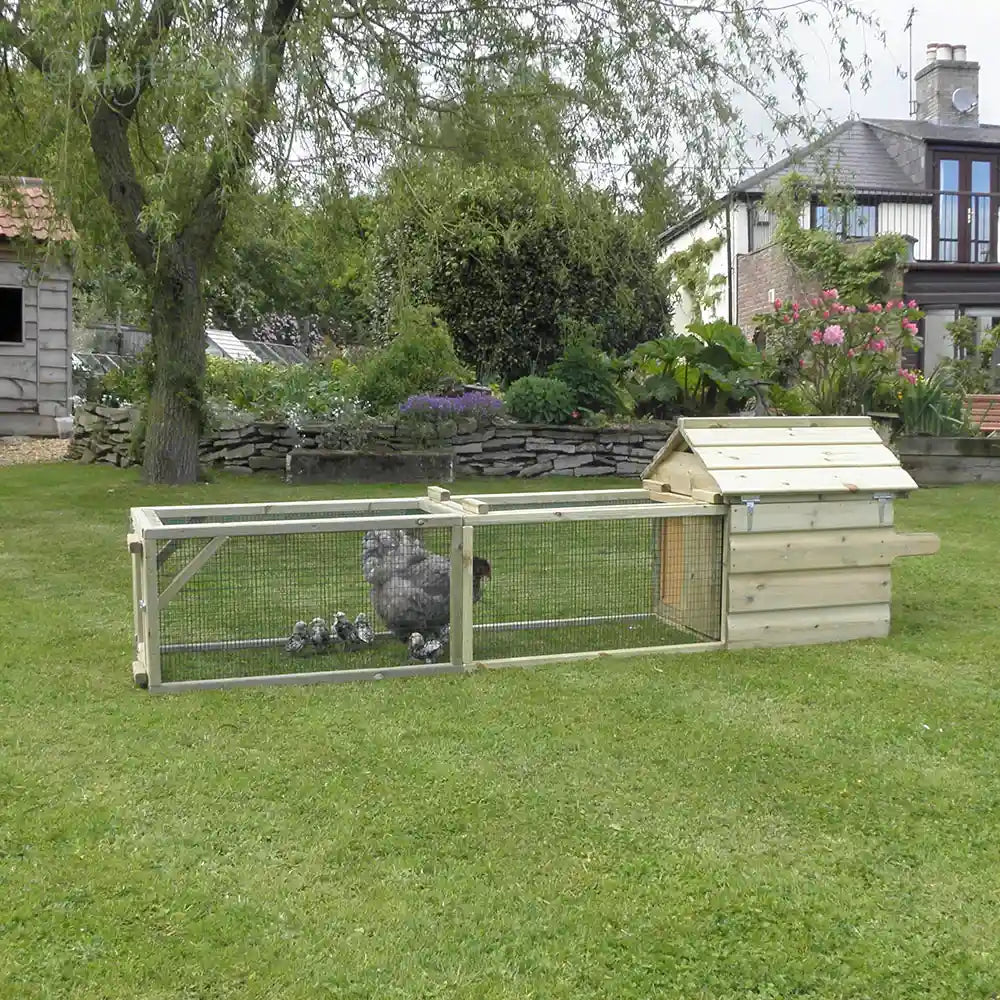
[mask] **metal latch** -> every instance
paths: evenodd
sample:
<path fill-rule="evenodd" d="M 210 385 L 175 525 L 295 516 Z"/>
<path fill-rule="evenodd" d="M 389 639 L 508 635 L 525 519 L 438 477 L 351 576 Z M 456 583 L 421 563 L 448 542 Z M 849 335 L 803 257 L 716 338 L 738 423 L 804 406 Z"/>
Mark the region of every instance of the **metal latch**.
<path fill-rule="evenodd" d="M 747 510 L 747 531 L 750 532 L 753 530 L 753 514 L 755 506 L 760 500 L 760 497 L 747 497 L 741 499 Z"/>
<path fill-rule="evenodd" d="M 878 503 L 878 509 L 879 525 L 883 527 L 885 520 L 885 516 L 888 503 L 894 499 L 894 494 L 884 493 L 877 493 L 872 496 Z"/>

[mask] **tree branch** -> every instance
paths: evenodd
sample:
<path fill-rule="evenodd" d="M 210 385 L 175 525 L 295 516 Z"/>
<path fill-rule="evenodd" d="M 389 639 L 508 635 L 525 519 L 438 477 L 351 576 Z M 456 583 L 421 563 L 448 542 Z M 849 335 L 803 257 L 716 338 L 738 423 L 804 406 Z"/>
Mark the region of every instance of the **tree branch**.
<path fill-rule="evenodd" d="M 302 0 L 269 0 L 262 21 L 259 40 L 245 94 L 246 111 L 243 121 L 237 125 L 234 142 L 227 148 L 221 148 L 218 142 L 214 143 L 209 167 L 202 185 L 201 193 L 179 238 L 202 260 L 209 253 L 225 222 L 227 191 L 244 176 L 252 161 L 256 140 L 273 108 L 276 91 L 283 71 L 289 26 L 301 7 Z"/>
<path fill-rule="evenodd" d="M 136 81 L 134 89 L 117 88 L 113 93 L 100 93 L 88 122 L 91 144 L 102 185 L 130 250 L 142 269 L 150 273 L 156 266 L 156 248 L 152 239 L 142 228 L 139 220 L 148 200 L 132 155 L 128 132 L 142 96 L 151 85 L 153 56 L 160 40 L 169 30 L 177 9 L 177 0 L 155 0 L 131 47 L 130 62 Z M 92 58 L 101 66 L 107 58 L 107 35 L 109 28 L 104 14 L 93 38 Z"/>

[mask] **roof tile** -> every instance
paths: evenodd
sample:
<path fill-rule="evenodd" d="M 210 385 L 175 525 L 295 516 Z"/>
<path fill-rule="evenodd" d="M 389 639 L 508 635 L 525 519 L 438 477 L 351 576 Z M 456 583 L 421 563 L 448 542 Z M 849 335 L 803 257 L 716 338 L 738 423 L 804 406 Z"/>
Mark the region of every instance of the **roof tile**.
<path fill-rule="evenodd" d="M 0 181 L 0 238 L 29 237 L 41 242 L 69 240 L 76 236 L 70 221 L 59 214 L 53 198 L 40 181 L 23 178 L 12 183 Z"/>

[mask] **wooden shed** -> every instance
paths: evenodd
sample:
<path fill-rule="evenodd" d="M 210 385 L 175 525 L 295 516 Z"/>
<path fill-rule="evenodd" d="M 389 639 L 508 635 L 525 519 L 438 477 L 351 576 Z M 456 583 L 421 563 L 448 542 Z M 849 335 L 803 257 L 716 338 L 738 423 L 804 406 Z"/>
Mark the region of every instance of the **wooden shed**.
<path fill-rule="evenodd" d="M 893 502 L 918 487 L 866 417 L 735 417 L 731 418 L 680 418 L 677 428 L 643 474 L 643 484 L 651 498 L 667 502 L 697 502 L 726 506 L 726 535 L 721 576 L 723 638 L 730 649 L 829 642 L 889 635 L 892 562 L 896 557 L 936 553 L 940 544 L 936 534 L 898 534 L 893 527 Z M 686 568 L 704 557 L 679 531 L 680 522 L 661 541 L 661 564 L 680 568 L 673 581 L 661 582 L 661 603 L 667 612 L 681 601 Z"/>
<path fill-rule="evenodd" d="M 56 435 L 56 417 L 69 416 L 72 391 L 70 336 L 72 328 L 72 272 L 65 255 L 52 251 L 54 244 L 72 238 L 72 228 L 57 216 L 52 198 L 39 181 L 21 179 L 13 183 L 0 181 L 0 435 Z"/>

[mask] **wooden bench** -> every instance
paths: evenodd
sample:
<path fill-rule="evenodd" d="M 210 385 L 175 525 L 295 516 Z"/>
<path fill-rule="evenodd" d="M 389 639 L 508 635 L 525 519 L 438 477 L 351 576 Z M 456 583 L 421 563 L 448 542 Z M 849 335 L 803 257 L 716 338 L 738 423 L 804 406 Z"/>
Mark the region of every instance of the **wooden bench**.
<path fill-rule="evenodd" d="M 1000 395 L 992 395 L 979 394 L 966 396 L 965 402 L 970 421 L 980 432 L 991 435 L 1000 432 Z"/>

